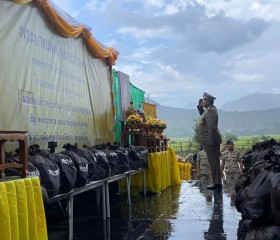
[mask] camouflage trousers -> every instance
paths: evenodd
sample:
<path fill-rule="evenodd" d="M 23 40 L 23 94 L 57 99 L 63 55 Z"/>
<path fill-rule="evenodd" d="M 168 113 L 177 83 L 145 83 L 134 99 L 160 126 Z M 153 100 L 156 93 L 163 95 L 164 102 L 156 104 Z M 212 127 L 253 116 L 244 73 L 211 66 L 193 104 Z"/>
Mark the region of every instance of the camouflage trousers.
<path fill-rule="evenodd" d="M 240 173 L 227 173 L 226 175 L 226 179 L 223 180 L 224 186 L 224 191 L 229 193 L 230 194 L 234 194 L 235 192 L 235 185 L 237 181 L 240 176 Z"/>

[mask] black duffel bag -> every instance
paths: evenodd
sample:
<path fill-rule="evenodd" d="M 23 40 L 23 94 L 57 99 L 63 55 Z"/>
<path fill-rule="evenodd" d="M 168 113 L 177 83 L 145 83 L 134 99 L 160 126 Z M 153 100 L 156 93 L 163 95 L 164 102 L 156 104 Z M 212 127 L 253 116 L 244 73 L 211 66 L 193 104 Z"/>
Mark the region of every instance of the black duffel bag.
<path fill-rule="evenodd" d="M 85 186 L 88 182 L 88 160 L 76 154 L 75 152 L 68 149 L 67 146 L 62 147 L 67 149 L 66 150 L 61 152 L 63 154 L 71 158 L 75 166 L 77 171 L 76 174 L 76 181 L 74 187 L 77 188 Z"/>
<path fill-rule="evenodd" d="M 238 192 L 236 196 L 235 201 L 234 203 L 237 211 L 241 213 L 242 217 L 244 216 L 244 212 L 243 207 L 246 201 L 246 192 L 248 189 L 250 185 L 246 186 L 247 185 L 242 185 Z"/>
<path fill-rule="evenodd" d="M 94 154 L 90 149 L 86 148 L 78 148 L 78 146 L 75 152 L 75 153 L 84 158 L 87 160 L 88 160 L 88 173 L 89 181 L 93 181 L 93 180 L 95 177 L 97 166 L 97 160 Z"/>
<path fill-rule="evenodd" d="M 144 160 L 143 159 L 141 153 L 137 147 L 133 145 L 126 145 L 125 147 L 128 152 L 129 155 L 132 161 L 132 170 L 136 170 L 142 168 Z"/>
<path fill-rule="evenodd" d="M 252 220 L 254 224 L 255 223 L 258 224 L 267 223 L 271 220 L 270 209 L 270 202 L 271 182 L 271 178 L 276 175 L 275 174 L 275 173 L 269 170 L 263 170 L 256 178 L 248 188 L 246 192 L 246 200 L 243 206 L 243 208 L 245 219 Z"/>
<path fill-rule="evenodd" d="M 32 162 L 28 161 L 27 170 L 27 177 L 39 177 L 40 175 L 40 174 L 37 168 Z M 6 153 L 6 158 L 5 156 L 6 162 L 11 163 L 19 163 L 19 156 L 18 154 Z M 5 169 L 5 175 L 8 176 L 20 176 L 21 174 L 21 172 L 19 168 L 7 168 L 9 169 Z"/>
<path fill-rule="evenodd" d="M 251 179 L 249 175 L 246 173 L 242 175 L 240 175 L 240 176 L 237 180 L 235 186 L 235 192 L 238 193 L 241 189 L 245 188 L 242 186 L 247 186 L 251 183 Z"/>
<path fill-rule="evenodd" d="M 59 166 L 60 172 L 60 193 L 65 193 L 70 191 L 74 188 L 76 181 L 77 171 L 75 166 L 71 158 L 64 154 L 60 153 L 50 153 L 48 156 L 49 159 L 54 162 Z"/>
<path fill-rule="evenodd" d="M 105 144 L 103 144 L 95 145 L 94 148 L 98 150 L 102 150 L 106 155 L 106 157 L 108 161 L 110 169 L 110 175 L 108 176 L 113 176 L 118 174 L 118 156 L 114 151 L 109 149 L 109 148 L 111 144 L 109 143 Z"/>
<path fill-rule="evenodd" d="M 250 230 L 249 231 L 246 236 L 245 239 L 246 240 L 253 240 L 251 239 L 258 240 L 279 240 L 280 238 L 280 228 L 277 226 L 261 226 L 263 227 L 254 228 Z"/>
<path fill-rule="evenodd" d="M 40 174 L 40 179 L 41 185 L 45 188 L 47 192 L 49 197 L 53 197 L 59 194 L 60 184 L 60 171 L 58 165 L 50 160 L 44 157 L 37 154 L 30 156 L 29 157 L 29 161 L 34 164 L 36 168 L 37 168 Z"/>
<path fill-rule="evenodd" d="M 105 152 L 105 153 L 109 163 L 110 169 L 111 169 L 110 176 L 113 176 L 118 174 L 118 163 L 119 161 L 117 153 L 112 150 L 111 150 L 107 148 L 102 150 Z"/>
<path fill-rule="evenodd" d="M 144 146 L 136 146 L 137 151 L 139 152 L 142 158 L 143 163 L 142 166 L 144 168 L 148 168 L 148 149 Z"/>
<path fill-rule="evenodd" d="M 96 171 L 93 177 L 92 178 L 93 181 L 101 180 L 106 178 L 110 176 L 111 172 L 110 166 L 106 155 L 104 151 L 96 149 L 90 149 L 94 154 L 97 161 L 96 167 Z"/>
<path fill-rule="evenodd" d="M 65 193 L 71 191 L 74 187 L 76 180 L 77 171 L 75 166 L 71 158 L 70 158 L 66 155 L 59 153 L 55 153 L 55 149 L 57 146 L 57 142 L 50 141 L 49 143 L 48 141 L 48 146 L 51 150 L 45 150 L 37 149 L 36 152 L 40 155 L 47 158 L 53 162 L 57 164 L 60 170 L 60 188 L 59 192 L 61 193 Z"/>
<path fill-rule="evenodd" d="M 280 227 L 280 173 L 278 173 L 274 175 L 271 180 L 271 190 L 270 197 L 271 201 L 270 204 L 271 212 L 270 210 L 273 219 L 273 223 L 278 226 Z"/>
<path fill-rule="evenodd" d="M 118 158 L 118 174 L 122 174 L 132 169 L 132 161 L 129 155 L 127 150 L 124 148 L 116 144 L 109 146 L 109 149 L 114 151 L 117 154 Z"/>
<path fill-rule="evenodd" d="M 90 149 L 86 148 L 81 148 L 76 145 L 67 144 L 63 147 L 74 152 L 81 157 L 87 160 L 88 162 L 88 181 L 92 181 L 92 179 L 94 175 L 96 172 L 96 167 L 97 161 L 94 154 Z"/>

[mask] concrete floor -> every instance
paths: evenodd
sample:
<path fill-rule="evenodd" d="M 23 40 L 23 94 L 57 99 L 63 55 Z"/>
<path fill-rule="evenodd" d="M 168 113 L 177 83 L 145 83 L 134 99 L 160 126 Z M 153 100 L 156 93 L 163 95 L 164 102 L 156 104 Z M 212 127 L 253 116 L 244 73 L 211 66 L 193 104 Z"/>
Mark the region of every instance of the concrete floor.
<path fill-rule="evenodd" d="M 237 240 L 237 230 L 241 215 L 236 210 L 233 204 L 234 196 L 229 193 L 231 191 L 226 185 L 221 193 L 206 190 L 207 180 L 196 180 L 194 181 L 185 181 L 180 185 L 175 185 L 158 194 L 147 194 L 146 199 L 139 192 L 132 192 L 132 204 L 130 209 L 126 203 L 126 195 L 116 196 L 110 194 L 111 210 L 111 218 L 103 222 L 101 209 L 90 209 L 81 203 L 81 206 L 74 206 L 74 239 L 80 240 L 95 239 L 101 240 L 142 239 L 187 239 L 194 240 L 209 239 L 218 240 L 220 239 Z M 67 239 L 67 227 L 59 226 L 67 223 L 66 219 L 62 219 L 53 224 L 53 220 L 49 225 L 49 240 L 60 240 Z"/>

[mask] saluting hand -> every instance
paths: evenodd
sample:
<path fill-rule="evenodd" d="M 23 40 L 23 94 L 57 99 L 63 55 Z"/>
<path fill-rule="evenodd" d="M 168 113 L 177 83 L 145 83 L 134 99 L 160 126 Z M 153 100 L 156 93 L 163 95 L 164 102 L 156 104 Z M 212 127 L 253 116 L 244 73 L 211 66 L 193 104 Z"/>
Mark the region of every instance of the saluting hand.
<path fill-rule="evenodd" d="M 202 115 L 204 113 L 203 100 L 204 99 L 199 99 L 199 101 L 197 107 L 198 110 L 200 115 Z"/>

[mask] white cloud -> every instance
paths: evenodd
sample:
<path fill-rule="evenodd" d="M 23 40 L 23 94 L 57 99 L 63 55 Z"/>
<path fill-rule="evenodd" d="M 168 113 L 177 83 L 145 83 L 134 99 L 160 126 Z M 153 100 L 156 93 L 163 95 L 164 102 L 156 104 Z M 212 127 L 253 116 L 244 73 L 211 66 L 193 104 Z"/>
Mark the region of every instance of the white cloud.
<path fill-rule="evenodd" d="M 82 9 L 85 10 L 87 10 L 92 12 L 99 13 L 99 14 L 104 12 L 106 9 L 106 7 L 108 3 L 108 1 L 104 0 L 103 1 L 97 0 L 89 0 L 91 1 L 86 1 L 88 2 L 84 5 Z"/>
<path fill-rule="evenodd" d="M 216 0 L 196 0 L 198 2 L 205 5 L 209 16 L 214 15 L 221 11 L 225 12 L 226 15 L 234 18 L 247 20 L 254 17 L 258 17 L 264 19 L 268 21 L 273 20 L 279 20 L 280 18 L 279 14 L 280 6 L 280 2 L 277 0 L 258 1 L 254 1 L 250 0 L 251 1 L 237 0 L 232 1 Z"/>
<path fill-rule="evenodd" d="M 77 18 L 79 15 L 80 11 L 76 9 L 73 7 L 74 3 L 74 0 L 52 0 L 52 2 L 56 5 L 62 10 L 74 18 Z"/>
<path fill-rule="evenodd" d="M 183 79 L 183 75 L 177 71 L 171 66 L 169 65 L 165 65 L 158 63 L 156 64 L 163 73 L 164 74 L 168 74 L 168 76 L 170 76 L 172 80 L 174 79 L 178 80 L 182 80 Z"/>
<path fill-rule="evenodd" d="M 117 44 L 117 40 L 113 38 L 109 38 L 111 39 L 107 39 L 104 43 L 105 46 L 115 46 Z"/>
<path fill-rule="evenodd" d="M 262 74 L 255 74 L 239 73 L 229 73 L 223 72 L 223 74 L 230 78 L 231 78 L 235 81 L 239 82 L 240 83 L 246 83 L 259 82 L 263 81 L 264 77 Z"/>
<path fill-rule="evenodd" d="M 145 6 L 148 7 L 156 7 L 160 8 L 164 6 L 166 5 L 164 4 L 166 4 L 164 0 L 145 0 L 143 1 L 142 1 Z"/>
<path fill-rule="evenodd" d="M 177 0 L 176 1 L 172 1 L 171 3 L 166 5 L 165 11 L 162 13 L 168 15 L 173 15 L 181 12 L 185 10 L 188 5 L 191 5 L 192 7 L 192 3 L 191 1 Z"/>
<path fill-rule="evenodd" d="M 276 88 L 271 89 L 271 91 L 269 92 L 276 94 L 280 94 L 280 88 L 278 87 Z"/>
<path fill-rule="evenodd" d="M 280 60 L 279 42 L 280 38 L 280 0 L 274 0 L 157 0 L 147 0 L 93 1 L 55 0 L 59 2 L 65 11 L 76 16 L 87 24 L 92 24 L 93 34 L 99 41 L 108 46 L 112 46 L 121 53 L 114 68 L 128 74 L 132 83 L 144 91 L 161 104 L 182 107 L 189 102 L 195 102 L 206 91 L 217 97 L 216 105 L 222 105 L 225 101 L 232 100 L 257 92 L 273 92 L 278 93 L 280 88 L 280 72 L 277 64 Z M 83 7 L 83 2 L 88 2 Z"/>
<path fill-rule="evenodd" d="M 151 28 L 140 29 L 136 27 L 122 27 L 117 30 L 117 33 L 120 34 L 125 35 L 129 35 L 136 39 L 137 40 L 147 40 L 159 38 L 170 38 L 172 35 L 172 29 L 166 26 L 163 26 L 157 29 Z"/>

